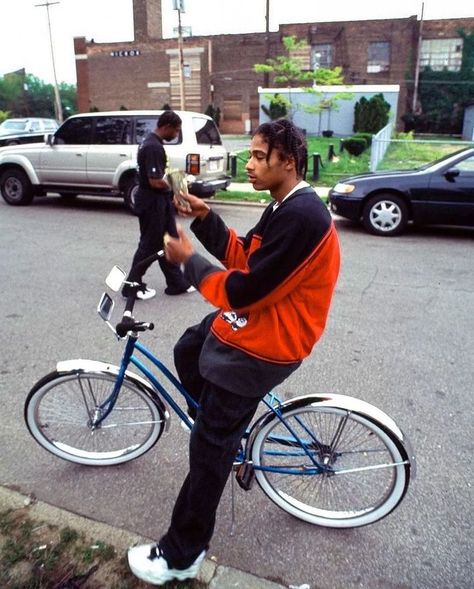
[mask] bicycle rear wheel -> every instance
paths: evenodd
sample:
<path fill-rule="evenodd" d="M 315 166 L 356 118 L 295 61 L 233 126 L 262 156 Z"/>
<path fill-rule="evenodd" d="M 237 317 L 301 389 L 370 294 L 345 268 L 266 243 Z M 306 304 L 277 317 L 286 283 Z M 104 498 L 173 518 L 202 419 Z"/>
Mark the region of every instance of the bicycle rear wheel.
<path fill-rule="evenodd" d="M 90 373 L 82 371 L 72 371 L 67 373 L 54 372 L 38 382 L 30 392 L 25 403 L 25 420 L 30 433 L 41 446 L 58 457 L 76 463 L 88 465 L 115 465 L 135 459 L 149 450 L 158 440 L 162 434 L 166 418 L 164 409 L 149 396 L 136 382 L 126 376 L 113 411 L 96 429 L 91 426 L 91 420 L 96 409 L 112 392 L 116 378 L 113 374 Z"/>
<path fill-rule="evenodd" d="M 289 410 L 284 414 L 284 420 L 291 427 L 292 434 L 277 416 L 264 425 L 255 438 L 251 451 L 256 478 L 263 491 L 281 508 L 296 517 L 312 524 L 337 528 L 350 528 L 370 524 L 388 515 L 401 501 L 407 489 L 409 481 L 409 466 L 393 435 L 375 421 L 344 408 L 309 405 Z M 315 466 L 313 460 L 322 465 L 322 469 Z"/>

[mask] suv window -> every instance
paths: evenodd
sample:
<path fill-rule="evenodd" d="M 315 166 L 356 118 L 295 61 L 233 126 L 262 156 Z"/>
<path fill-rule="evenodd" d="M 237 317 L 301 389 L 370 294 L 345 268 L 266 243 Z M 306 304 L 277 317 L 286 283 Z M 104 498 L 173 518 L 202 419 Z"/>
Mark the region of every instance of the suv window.
<path fill-rule="evenodd" d="M 148 118 L 137 118 L 136 120 L 135 135 L 137 144 L 141 144 L 148 134 L 152 132 L 156 127 L 157 121 L 157 117 L 150 117 Z M 174 145 L 182 143 L 182 132 L 180 131 L 179 135 L 174 139 L 170 141 L 162 141 L 166 145 Z"/>
<path fill-rule="evenodd" d="M 221 145 L 222 143 L 219 133 L 214 121 L 207 119 L 199 117 L 193 117 L 192 122 L 194 131 L 195 131 L 197 143 L 203 145 Z"/>
<path fill-rule="evenodd" d="M 96 122 L 93 144 L 105 145 L 131 144 L 131 120 L 126 117 L 97 117 Z"/>
<path fill-rule="evenodd" d="M 81 145 L 86 145 L 91 143 L 91 135 L 93 118 L 89 117 L 72 118 L 66 121 L 55 134 L 55 142 L 60 144 Z"/>

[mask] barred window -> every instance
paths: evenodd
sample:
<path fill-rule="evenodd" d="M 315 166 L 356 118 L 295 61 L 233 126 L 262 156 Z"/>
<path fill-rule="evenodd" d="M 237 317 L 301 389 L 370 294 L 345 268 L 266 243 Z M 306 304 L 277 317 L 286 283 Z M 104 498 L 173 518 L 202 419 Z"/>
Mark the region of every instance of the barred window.
<path fill-rule="evenodd" d="M 460 38 L 453 38 L 449 39 L 428 39 L 422 40 L 420 55 L 420 67 L 423 68 L 429 67 L 433 70 L 438 71 L 445 69 L 449 71 L 460 71 L 462 59 L 463 45 L 463 40 Z"/>
<path fill-rule="evenodd" d="M 325 68 L 329 69 L 333 67 L 333 48 L 332 44 L 313 44 L 311 47 L 311 69 L 314 70 L 320 68 Z"/>
<path fill-rule="evenodd" d="M 377 73 L 390 71 L 390 42 L 370 42 L 368 48 L 368 56 L 367 73 Z"/>

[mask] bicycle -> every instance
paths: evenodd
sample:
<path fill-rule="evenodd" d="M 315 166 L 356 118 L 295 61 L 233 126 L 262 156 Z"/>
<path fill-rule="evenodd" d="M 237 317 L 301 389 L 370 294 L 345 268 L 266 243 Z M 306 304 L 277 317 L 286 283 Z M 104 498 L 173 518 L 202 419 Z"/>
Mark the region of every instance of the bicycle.
<path fill-rule="evenodd" d="M 358 527 L 376 522 L 391 513 L 401 502 L 415 473 L 415 459 L 408 440 L 392 418 L 371 404 L 352 397 L 334 394 L 310 394 L 281 401 L 273 391 L 263 401 L 267 410 L 252 422 L 242 440 L 241 448 L 234 462 L 237 481 L 242 488 L 249 491 L 255 478 L 263 492 L 280 508 L 299 519 L 316 525 L 338 528 Z M 171 422 L 169 407 L 188 428 L 192 429 L 192 422 L 167 389 L 171 385 L 194 408 L 197 404 L 170 370 L 146 347 L 138 341 L 140 333 L 155 328 L 152 323 L 137 321 L 133 316 L 135 293 L 133 287 L 121 320 L 115 327 L 110 322 L 115 303 L 107 292 L 103 293 L 97 309 L 100 316 L 112 330 L 117 338 L 126 342 L 120 366 L 93 360 L 68 360 L 58 362 L 55 370 L 38 381 L 27 395 L 24 413 L 27 426 L 34 439 L 45 449 L 64 460 L 84 465 L 115 465 L 135 459 L 149 451 L 158 441 Z M 124 283 L 125 273 L 115 266 L 105 280 L 109 289 L 117 293 Z M 142 374 L 129 370 L 131 364 Z M 164 254 L 159 251 L 152 259 Z M 153 368 L 143 363 L 147 359 Z M 158 371 L 160 380 L 152 370 Z"/>

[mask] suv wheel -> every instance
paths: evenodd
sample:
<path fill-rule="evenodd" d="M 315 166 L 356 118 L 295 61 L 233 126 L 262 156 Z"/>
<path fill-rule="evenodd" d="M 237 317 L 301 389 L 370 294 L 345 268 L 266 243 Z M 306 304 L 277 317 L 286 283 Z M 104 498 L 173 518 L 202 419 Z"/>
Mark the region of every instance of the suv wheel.
<path fill-rule="evenodd" d="M 14 206 L 27 205 L 32 202 L 34 195 L 32 186 L 27 176 L 22 170 L 16 169 L 10 169 L 3 173 L 0 178 L 0 191 L 5 201 L 9 204 Z"/>
<path fill-rule="evenodd" d="M 135 176 L 131 176 L 126 179 L 123 183 L 122 188 L 122 192 L 125 203 L 128 209 L 134 214 L 136 214 L 135 207 L 135 199 L 136 193 L 138 189 L 138 178 Z"/>

